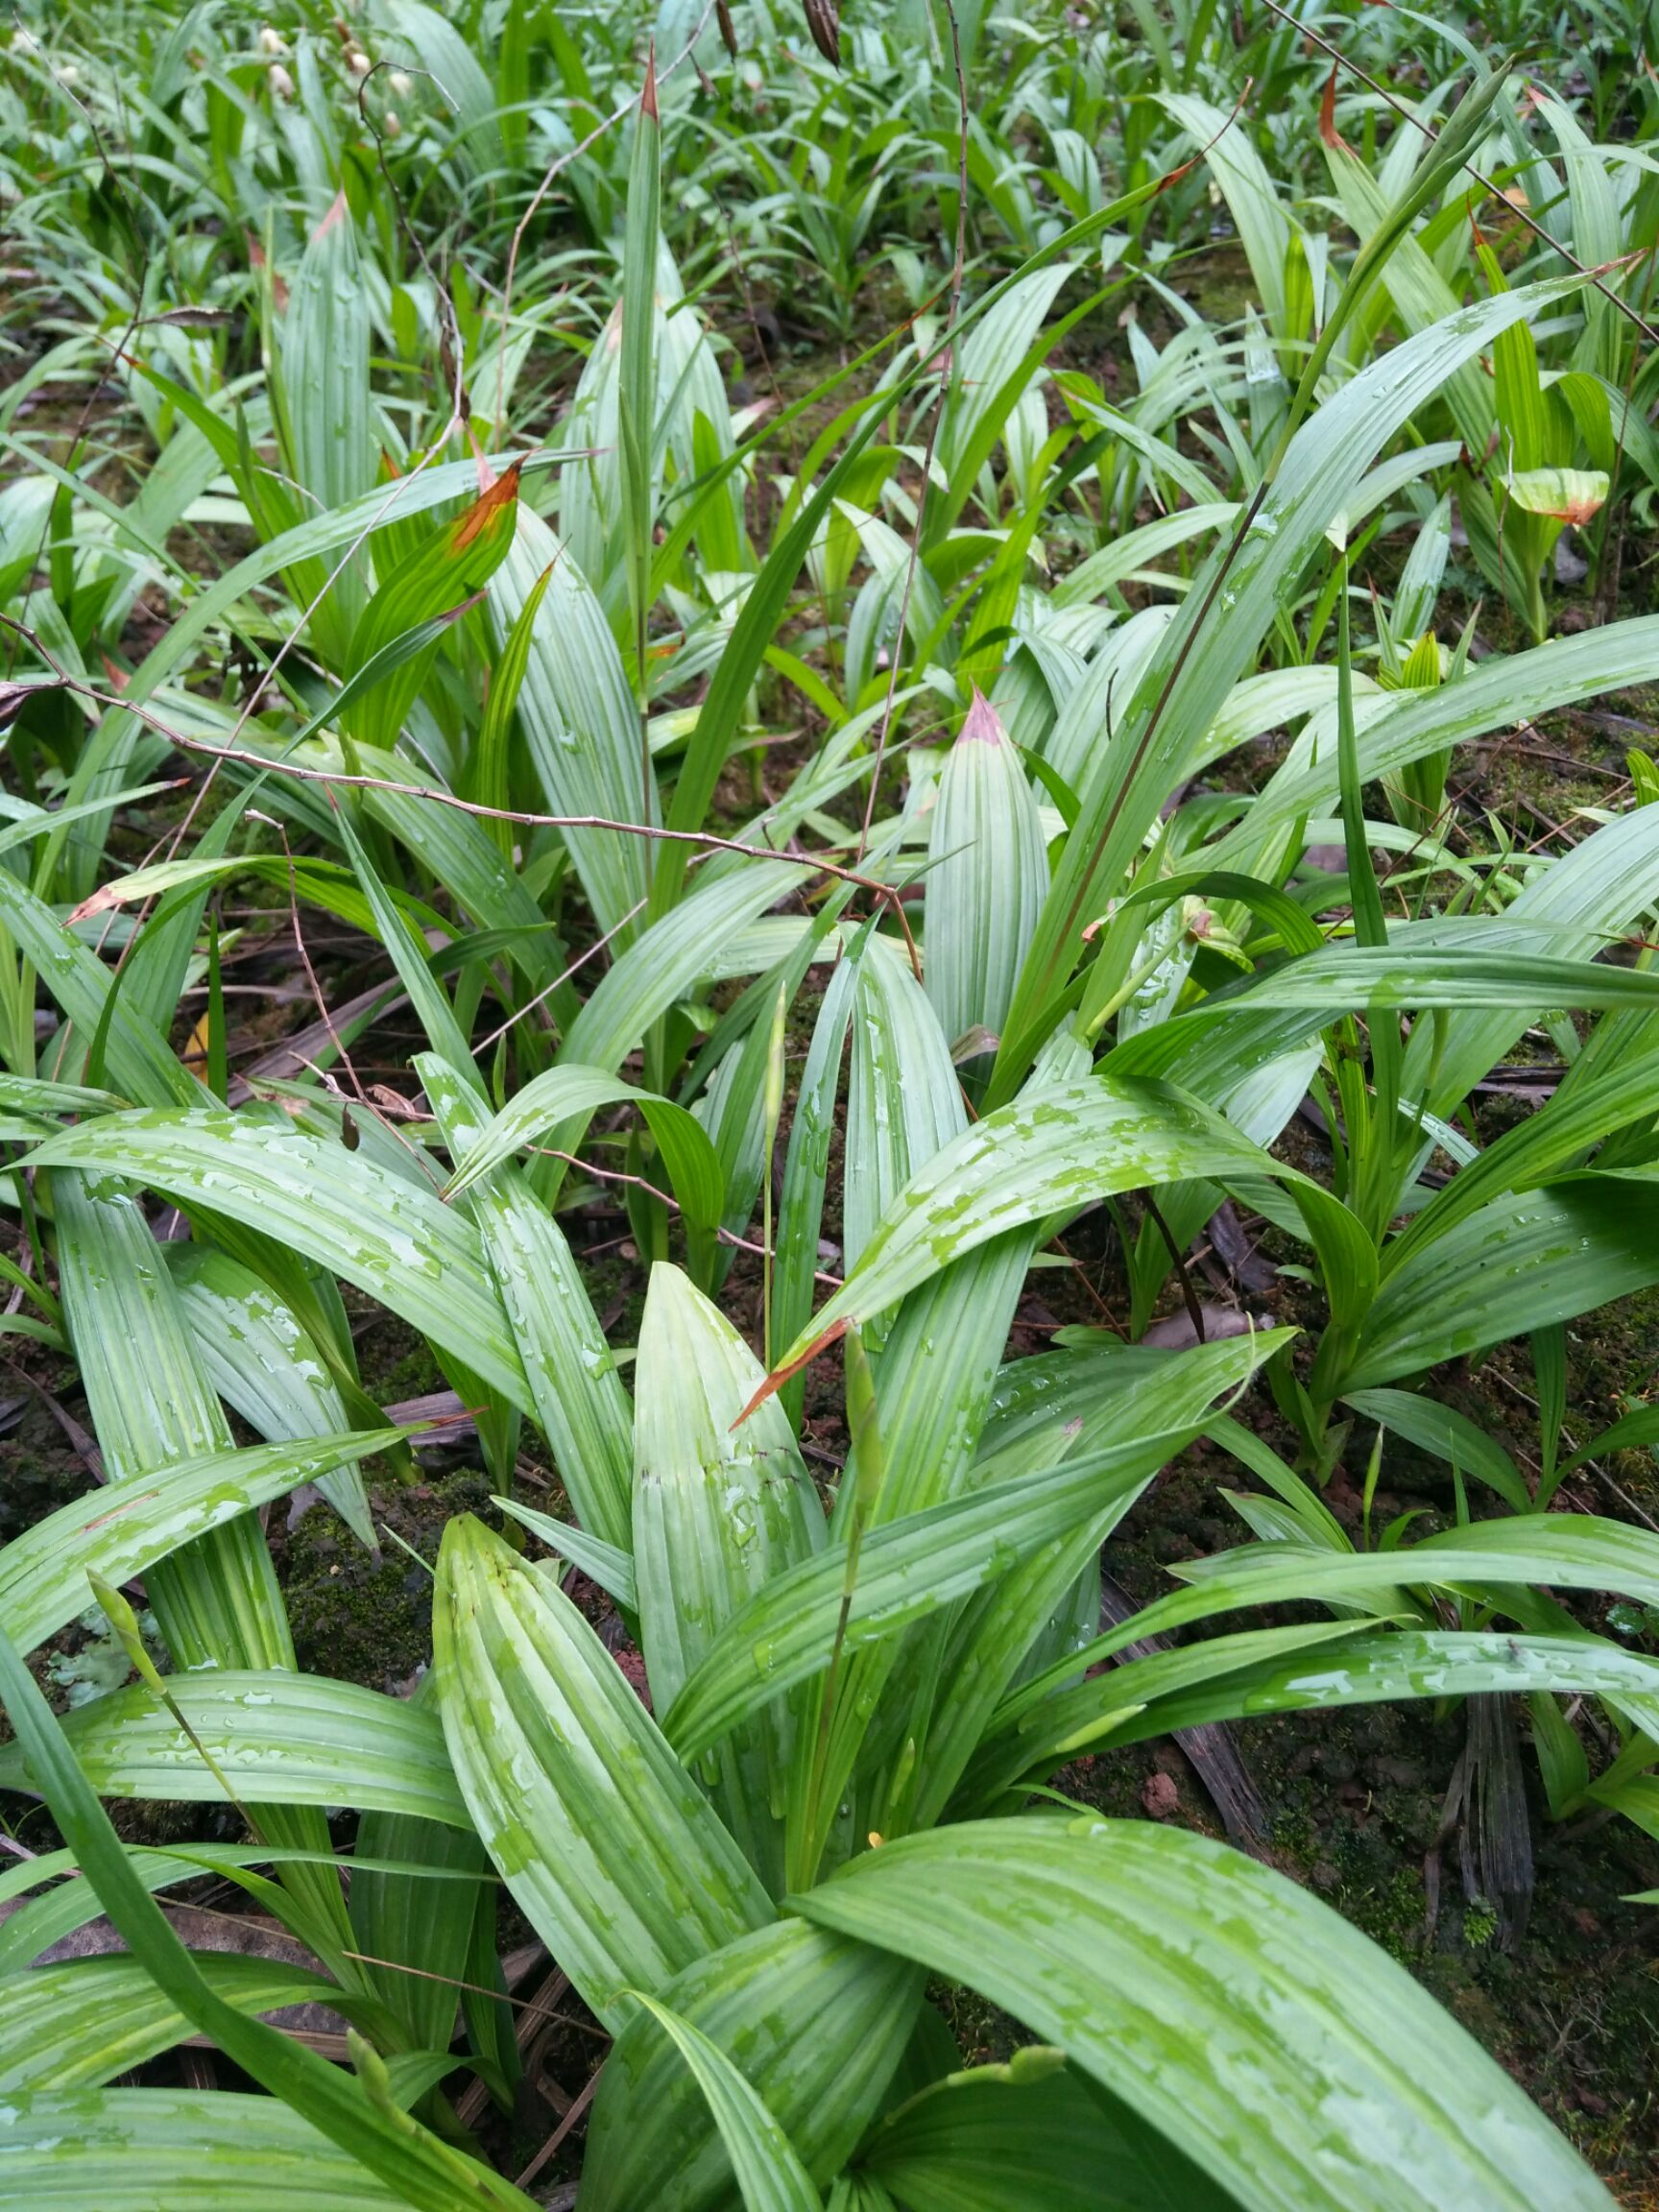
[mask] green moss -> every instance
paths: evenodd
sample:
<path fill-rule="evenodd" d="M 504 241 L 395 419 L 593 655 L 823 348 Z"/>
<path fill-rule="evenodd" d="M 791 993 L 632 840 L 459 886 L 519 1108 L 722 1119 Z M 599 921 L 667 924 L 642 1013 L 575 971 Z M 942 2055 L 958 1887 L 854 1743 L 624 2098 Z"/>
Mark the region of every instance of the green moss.
<path fill-rule="evenodd" d="M 430 1660 L 432 1576 L 398 1546 L 386 1542 L 377 1555 L 366 1552 L 325 1505 L 317 1504 L 304 1514 L 281 1544 L 278 1563 L 301 1667 L 382 1690 L 397 1690 Z M 376 1526 L 392 1528 L 423 1560 L 435 1562 L 445 1523 L 459 1512 L 489 1513 L 490 1484 L 482 1473 L 469 1467 L 373 1498 Z"/>
<path fill-rule="evenodd" d="M 1493 1942 L 1499 1929 L 1499 1918 L 1495 1910 L 1487 1900 L 1479 1898 L 1470 1903 L 1463 1915 L 1462 1928 L 1463 1940 L 1472 1949 L 1484 1949 Z"/>

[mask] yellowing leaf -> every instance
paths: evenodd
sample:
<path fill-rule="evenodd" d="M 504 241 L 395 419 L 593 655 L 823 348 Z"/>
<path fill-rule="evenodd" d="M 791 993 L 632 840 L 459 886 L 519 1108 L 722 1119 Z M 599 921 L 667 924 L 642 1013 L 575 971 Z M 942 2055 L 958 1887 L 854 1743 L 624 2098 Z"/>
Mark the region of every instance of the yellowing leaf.
<path fill-rule="evenodd" d="M 1516 472 L 1507 479 L 1509 496 L 1523 511 L 1580 526 L 1592 518 L 1606 502 L 1610 479 L 1604 471 L 1545 468 Z"/>

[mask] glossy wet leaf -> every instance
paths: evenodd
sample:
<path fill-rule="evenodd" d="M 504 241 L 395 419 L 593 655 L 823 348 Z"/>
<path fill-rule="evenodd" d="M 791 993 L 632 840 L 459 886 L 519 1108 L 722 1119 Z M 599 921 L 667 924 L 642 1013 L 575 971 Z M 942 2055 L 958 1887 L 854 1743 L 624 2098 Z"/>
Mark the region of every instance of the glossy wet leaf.
<path fill-rule="evenodd" d="M 905 1839 L 870 1853 L 796 1904 L 808 1919 L 889 1947 L 982 1990 L 1127 2103 L 1242 2204 L 1411 2212 L 1426 2202 L 1466 2202 L 1530 2212 L 1544 2202 L 1605 2212 L 1607 2192 L 1503 2072 L 1409 1976 L 1328 1908 L 1278 1874 L 1205 1838 L 1148 1823 L 1046 1817 L 976 1823 Z"/>

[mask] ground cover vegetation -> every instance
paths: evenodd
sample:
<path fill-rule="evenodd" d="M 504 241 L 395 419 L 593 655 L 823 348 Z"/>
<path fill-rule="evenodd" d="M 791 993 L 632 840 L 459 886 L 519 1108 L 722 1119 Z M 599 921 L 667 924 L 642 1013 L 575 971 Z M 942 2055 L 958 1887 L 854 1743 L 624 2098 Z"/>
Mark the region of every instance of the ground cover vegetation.
<path fill-rule="evenodd" d="M 11 1461 L 0 1551 L 0 2201 L 27 2206 L 774 2208 L 1567 2207 L 1644 2202 L 1658 2137 L 1604 2031 L 1567 2018 L 1550 2073 L 1450 1990 L 1372 1878 L 1255 1801 L 1254 1756 L 1331 1759 L 1380 1708 L 1443 1800 L 1410 1856 L 1459 1957 L 1552 1958 L 1545 1917 L 1637 1962 L 1619 2033 L 1647 2067 L 1659 1808 L 1659 621 L 1656 19 L 1633 0 L 1440 13 L 1194 0 L 997 12 L 977 0 L 666 0 L 659 14 L 530 0 L 65 3 L 13 13 L 0 88 L 1 1248 Z M 1363 1860 L 1372 1790 L 1340 1831 Z"/>

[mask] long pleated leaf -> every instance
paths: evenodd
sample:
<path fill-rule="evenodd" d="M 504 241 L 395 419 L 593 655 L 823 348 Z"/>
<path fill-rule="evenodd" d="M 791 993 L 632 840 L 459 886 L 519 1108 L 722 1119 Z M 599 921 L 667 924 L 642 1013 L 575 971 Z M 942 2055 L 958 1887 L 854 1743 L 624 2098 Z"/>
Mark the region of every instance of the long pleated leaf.
<path fill-rule="evenodd" d="M 1147 2120 L 1242 2205 L 1294 2212 L 1419 2212 L 1424 2204 L 1481 2205 L 1494 2212 L 1606 2211 L 1611 2200 L 1590 2171 L 1496 2063 L 1407 1973 L 1331 1910 L 1269 1868 L 1197 1835 L 1138 1822 L 1049 1819 L 973 1823 L 902 1839 L 870 1853 L 795 1904 L 813 1922 L 884 1945 L 978 1989 L 1019 2016 Z"/>
<path fill-rule="evenodd" d="M 347 1428 L 347 1411 L 319 1351 L 293 1311 L 241 1262 L 206 1245 L 174 1243 L 163 1248 L 184 1317 L 191 1326 L 204 1370 L 228 1406 L 270 1441 L 312 1439 Z M 349 1463 L 318 1479 L 318 1488 L 366 1547 L 374 1545 L 373 1529 L 360 1469 Z"/>
<path fill-rule="evenodd" d="M 931 867 L 926 883 L 926 987 L 949 1046 L 975 1028 L 987 1031 L 990 1049 L 998 1040 L 1048 884 L 1047 861 L 1038 812 L 1021 758 L 991 706 L 976 694 L 942 772 L 929 838 Z"/>
<path fill-rule="evenodd" d="M 28 1970 L 0 1979 L 0 2091 L 9 2096 L 35 2089 L 61 2092 L 98 2086 L 166 2050 L 190 2032 L 190 2023 L 132 1957 L 115 1954 Z M 195 1969 L 223 2002 L 256 2016 L 285 2007 L 328 2002 L 335 1986 L 319 1973 L 282 1961 L 209 1952 L 195 1955 Z"/>
<path fill-rule="evenodd" d="M 764 1374 L 735 1331 L 677 1268 L 660 1262 L 652 1272 L 637 1354 L 634 1550 L 641 1645 L 654 1698 L 665 1711 L 730 1620 L 774 1577 L 825 1548 L 825 1518 L 781 1408 L 768 1401 L 745 1423 L 739 1419 Z M 782 1887 L 781 1836 L 775 1811 L 783 1801 L 796 1718 L 788 1706 L 772 1707 L 721 1746 L 710 1794 L 725 1822 L 771 1889 Z"/>
<path fill-rule="evenodd" d="M 675 2045 L 714 2117 L 747 2212 L 821 2212 L 822 2200 L 787 2137 L 745 2076 L 708 2034 L 661 2001 L 635 1992 L 635 2001 L 644 2007 Z"/>
<path fill-rule="evenodd" d="M 0 2198 L 45 2212 L 156 2212 L 156 2206 L 191 2204 L 204 2212 L 399 2212 L 410 2201 L 276 2099 L 241 2093 L 172 2089 L 114 2089 L 17 2095 L 0 2110 Z"/>
<path fill-rule="evenodd" d="M 576 1118 L 585 1119 L 601 1107 L 624 1102 L 637 1107 L 659 1144 L 680 1203 L 693 1226 L 709 1229 L 718 1224 L 724 1192 L 722 1176 L 712 1146 L 703 1128 L 685 1110 L 653 1093 L 642 1091 L 602 1070 L 564 1062 L 527 1084 L 482 1133 L 452 1177 L 446 1192 L 452 1198 L 545 1131 Z"/>
<path fill-rule="evenodd" d="M 132 1953 L 199 2031 L 207 2034 L 238 2064 L 420 2212 L 454 2212 L 462 2204 L 488 2204 L 521 2212 L 527 2201 L 521 2194 L 383 2100 L 378 2100 L 297 2040 L 241 2013 L 211 1990 L 134 1871 L 41 1695 L 9 1640 L 0 1633 L 0 1692 L 16 1736 L 58 1824 Z"/>
<path fill-rule="evenodd" d="M 1188 1177 L 1272 1173 L 1273 1162 L 1193 1102 L 1153 1086 L 1117 1085 L 1094 1076 L 1058 1087 L 988 1116 L 932 1156 L 893 1202 L 866 1247 L 859 1265 L 780 1358 L 780 1367 L 800 1358 L 824 1330 L 880 1312 L 948 1262 L 1009 1230 L 1118 1191 Z"/>
<path fill-rule="evenodd" d="M 515 1899 L 584 1998 L 613 2027 L 628 2016 L 627 1989 L 656 1991 L 697 1958 L 773 1917 L 757 1880 L 589 1625 L 561 1593 L 475 1520 L 464 1516 L 445 1530 L 434 1613 L 435 1658 L 444 1728 L 468 1810 Z"/>
<path fill-rule="evenodd" d="M 1485 1205 L 1431 1242 L 1420 1245 L 1391 1275 L 1369 1314 L 1341 1385 L 1345 1391 L 1393 1382 L 1437 1364 L 1593 1310 L 1659 1280 L 1659 1188 L 1612 1177 L 1587 1176 Z"/>
<path fill-rule="evenodd" d="M 308 1482 L 321 1482 L 363 1453 L 400 1439 L 402 1431 L 390 1430 L 374 1433 L 352 1432 L 213 1453 L 177 1460 L 155 1474 L 135 1473 L 56 1510 L 0 1550 L 0 1624 L 23 1651 L 32 1650 L 84 1611 L 90 1601 L 90 1573 L 118 1585 L 147 1572 L 230 1520 Z"/>
<path fill-rule="evenodd" d="M 791 1918 L 736 1940 L 690 1966 L 666 1984 L 661 1996 L 735 2062 L 793 2143 L 809 2175 L 822 2185 L 842 2166 L 876 2111 L 909 2039 L 921 1993 L 921 1975 L 907 1962 Z M 703 2099 L 663 2032 L 649 2016 L 636 2014 L 617 2040 L 594 2101 L 582 2185 L 594 2212 L 627 2212 L 647 2200 L 661 2212 L 704 2212 L 729 2191 L 731 2168 Z"/>
<path fill-rule="evenodd" d="M 478 1175 L 462 1201 L 478 1229 L 502 1308 L 521 1359 L 535 1413 L 584 1530 L 625 1552 L 631 1543 L 632 1408 L 575 1257 L 556 1218 L 510 1164 Z M 469 1079 L 435 1055 L 419 1055 L 415 1064 L 428 1096 L 457 1148 L 475 1149 L 487 1126 L 482 1103 Z"/>
<path fill-rule="evenodd" d="M 279 1238 L 366 1290 L 462 1359 L 513 1402 L 530 1410 L 525 1378 L 474 1228 L 427 1190 L 377 1167 L 366 1155 L 290 1126 L 277 1128 L 228 1114 L 138 1113 L 103 1118 L 55 1137 L 51 1164 L 99 1168 L 145 1183 L 187 1206 L 195 1202 Z"/>
<path fill-rule="evenodd" d="M 1176 2147 L 1072 2069 L 1053 2070 L 1059 2054 L 1038 2046 L 1017 2054 L 1011 2064 L 974 2067 L 931 2085 L 878 2126 L 859 2154 L 858 2171 L 881 2182 L 909 2212 L 1023 2212 L 1040 2203 L 1046 2212 L 1100 2212 L 1104 2201 L 1116 2212 L 1231 2212 L 1237 2201 L 1186 2161 Z"/>
<path fill-rule="evenodd" d="M 144 1685 L 134 1685 L 70 1711 L 63 1722 L 64 1738 L 100 1794 L 224 1804 L 225 1785 L 202 1757 L 199 1743 L 241 1799 L 274 1797 L 306 1807 L 340 1806 L 404 1814 L 464 1827 L 469 1822 L 434 1714 L 360 1686 L 318 1676 L 228 1671 L 171 1676 L 168 1690 L 194 1734 L 195 1742 Z M 7 1787 L 44 1790 L 50 1777 L 36 1770 L 20 1743 L 0 1745 L 0 1771 Z"/>
<path fill-rule="evenodd" d="M 1142 1427 L 1043 1475 L 979 1491 L 877 1529 L 865 1540 L 845 1629 L 851 1645 L 876 1640 L 1008 1573 L 1020 1558 L 1138 1489 L 1202 1427 L 1214 1396 L 1244 1380 L 1269 1346 L 1236 1342 L 1198 1347 L 1141 1403 Z M 842 1601 L 844 1557 L 837 1550 L 785 1573 L 731 1622 L 664 1718 L 664 1731 L 685 1756 L 694 1757 L 749 1714 L 828 1664 Z"/>
<path fill-rule="evenodd" d="M 1647 1604 L 1659 1600 L 1659 1537 L 1597 1516 L 1555 1513 L 1507 1517 L 1458 1527 L 1385 1554 L 1345 1553 L 1297 1543 L 1260 1544 L 1186 1566 L 1188 1586 L 1160 1599 L 1021 1690 L 1018 1702 L 1028 1702 L 1130 1643 L 1167 1632 L 1239 1607 L 1286 1602 L 1348 1603 L 1387 1613 L 1399 1608 L 1401 1584 L 1501 1593 L 1505 1585 L 1537 1584 L 1617 1592 Z"/>

